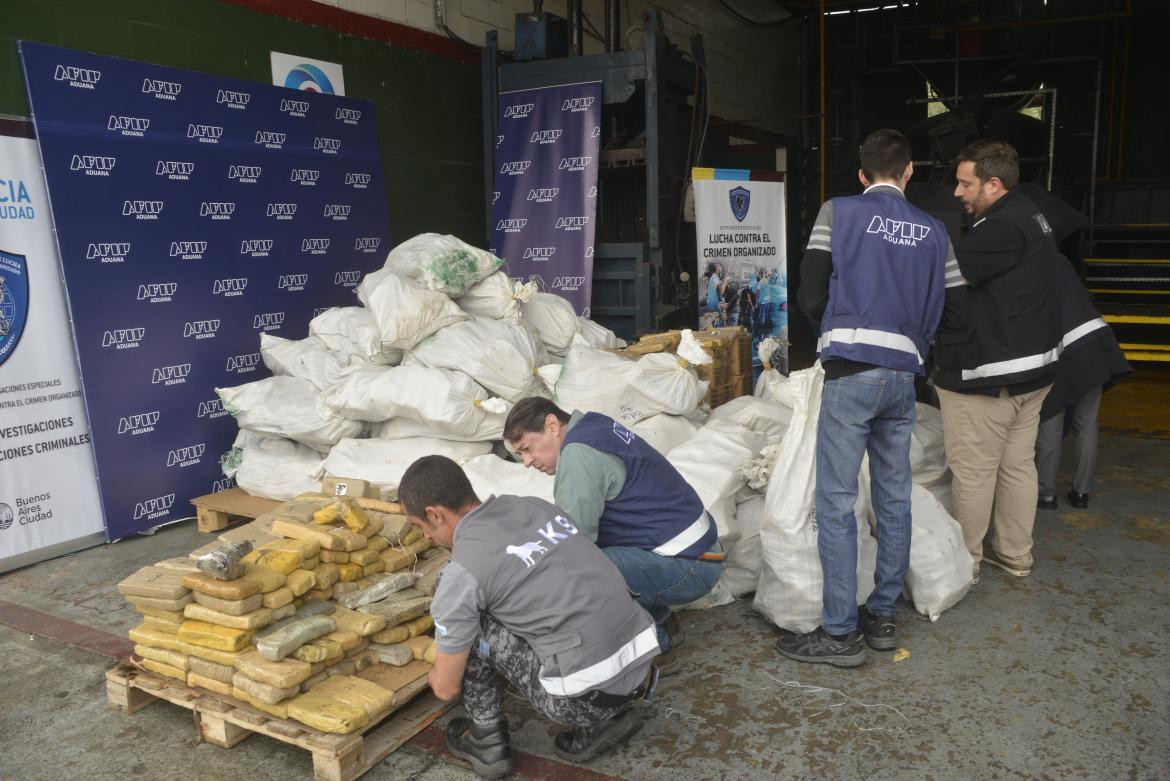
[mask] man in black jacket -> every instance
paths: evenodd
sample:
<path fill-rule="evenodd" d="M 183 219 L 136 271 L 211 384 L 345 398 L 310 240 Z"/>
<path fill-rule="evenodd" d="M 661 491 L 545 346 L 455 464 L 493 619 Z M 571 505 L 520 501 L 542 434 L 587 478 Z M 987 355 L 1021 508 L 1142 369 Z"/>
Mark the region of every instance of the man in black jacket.
<path fill-rule="evenodd" d="M 959 313 L 943 319 L 935 346 L 936 371 L 934 377 L 942 409 L 945 447 L 953 474 L 953 504 L 977 573 L 981 560 L 1020 578 L 1032 573 L 1032 536 L 1038 493 L 1034 453 L 1041 406 L 1053 380 L 1061 343 L 1060 290 L 1053 282 L 1061 259 L 1049 224 L 1034 203 L 1015 190 L 1019 177 L 1018 155 L 1008 143 L 981 140 L 966 147 L 958 157 L 956 196 L 976 219 L 968 234 L 954 246 L 966 287 Z M 985 547 L 984 538 L 990 528 L 992 535 Z"/>

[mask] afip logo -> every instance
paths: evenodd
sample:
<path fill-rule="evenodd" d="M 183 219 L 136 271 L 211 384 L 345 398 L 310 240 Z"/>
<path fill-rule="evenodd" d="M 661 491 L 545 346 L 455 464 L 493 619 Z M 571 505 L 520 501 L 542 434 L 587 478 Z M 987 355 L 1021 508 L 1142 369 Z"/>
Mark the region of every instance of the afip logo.
<path fill-rule="evenodd" d="M 195 139 L 200 143 L 205 143 L 218 144 L 222 137 L 224 128 L 221 126 L 217 126 L 204 124 L 190 123 L 187 132 L 187 138 L 191 139 Z"/>
<path fill-rule="evenodd" d="M 172 507 L 175 501 L 175 493 L 169 494 L 143 500 L 136 503 L 134 514 L 134 520 L 146 519 L 151 520 L 162 517 L 170 513 Z"/>
<path fill-rule="evenodd" d="M 7 361 L 19 343 L 26 325 L 29 307 L 29 288 L 26 257 L 0 251 L 0 365 Z"/>
<path fill-rule="evenodd" d="M 585 284 L 585 276 L 557 276 L 551 285 L 554 290 L 569 291 L 577 291 Z"/>
<path fill-rule="evenodd" d="M 251 97 L 250 93 L 220 89 L 217 92 L 216 103 L 226 105 L 227 108 L 241 110 L 245 110 L 250 102 Z"/>
<path fill-rule="evenodd" d="M 529 220 L 526 218 L 507 218 L 498 220 L 496 227 L 497 232 L 501 231 L 507 233 L 521 233 Z"/>
<path fill-rule="evenodd" d="M 371 181 L 372 177 L 370 173 L 351 172 L 347 172 L 345 176 L 345 185 L 353 187 L 355 189 L 367 189 Z"/>
<path fill-rule="evenodd" d="M 299 205 L 295 203 L 268 203 L 266 213 L 268 217 L 274 217 L 279 221 L 290 221 L 294 219 Z"/>
<path fill-rule="evenodd" d="M 331 219 L 335 221 L 347 221 L 352 211 L 352 206 L 347 204 L 325 204 L 322 217 Z"/>
<path fill-rule="evenodd" d="M 211 491 L 212 493 L 216 493 L 229 490 L 237 485 L 234 478 L 226 476 L 224 477 L 213 481 Z"/>
<path fill-rule="evenodd" d="M 221 322 L 218 318 L 205 320 L 189 321 L 184 324 L 183 335 L 184 338 L 193 338 L 197 341 L 214 338 L 219 330 Z"/>
<path fill-rule="evenodd" d="M 285 290 L 289 292 L 294 292 L 303 291 L 308 283 L 308 274 L 285 274 L 279 276 L 278 283 L 278 290 Z"/>
<path fill-rule="evenodd" d="M 228 357 L 226 362 L 225 371 L 240 374 L 248 373 L 255 371 L 261 360 L 261 356 L 259 352 L 244 354 Z"/>
<path fill-rule="evenodd" d="M 588 225 L 589 219 L 588 215 L 582 216 L 568 216 L 558 217 L 555 225 L 555 229 L 569 231 L 581 231 Z"/>
<path fill-rule="evenodd" d="M 580 172 L 585 170 L 592 162 L 592 156 L 576 156 L 561 158 L 557 170 L 573 172 Z"/>
<path fill-rule="evenodd" d="M 515 119 L 522 119 L 527 117 L 534 109 L 536 103 L 527 103 L 523 104 L 514 104 L 506 107 L 504 113 L 504 118 Z"/>
<path fill-rule="evenodd" d="M 354 249 L 367 254 L 377 252 L 380 246 L 381 241 L 381 237 L 357 237 L 355 241 Z"/>
<path fill-rule="evenodd" d="M 865 231 L 869 234 L 880 234 L 884 240 L 892 244 L 916 247 L 918 241 L 924 240 L 930 232 L 931 228 L 926 225 L 903 221 L 883 218 L 879 215 L 875 215 Z"/>
<path fill-rule="evenodd" d="M 279 330 L 282 326 L 285 316 L 284 312 L 259 313 L 254 316 L 253 326 L 254 330 L 261 330 L 265 332 Z"/>
<path fill-rule="evenodd" d="M 331 242 L 331 238 L 304 238 L 302 242 L 302 252 L 314 255 L 323 255 L 327 253 Z"/>
<path fill-rule="evenodd" d="M 202 260 L 208 246 L 208 241 L 172 241 L 170 247 L 170 257 L 177 257 L 183 260 Z"/>
<path fill-rule="evenodd" d="M 259 257 L 268 257 L 274 245 L 274 239 L 261 240 L 256 239 L 241 241 L 240 254 L 249 256 L 254 258 Z"/>
<path fill-rule="evenodd" d="M 298 183 L 303 186 L 315 186 L 320 176 L 320 171 L 315 169 L 306 169 L 292 168 L 290 175 L 290 181 Z"/>
<path fill-rule="evenodd" d="M 207 418 L 211 420 L 219 418 L 228 414 L 224 407 L 221 399 L 216 398 L 198 402 L 197 413 L 197 419 Z"/>
<path fill-rule="evenodd" d="M 499 174 L 513 176 L 524 175 L 531 166 L 531 161 L 526 160 L 506 162 L 502 164 Z"/>
<path fill-rule="evenodd" d="M 109 156 L 83 155 L 73 154 L 70 169 L 74 171 L 83 171 L 86 176 L 110 176 L 116 164 L 116 157 Z"/>
<path fill-rule="evenodd" d="M 255 144 L 264 146 L 265 148 L 278 150 L 282 149 L 287 137 L 287 133 L 275 131 L 260 131 L 258 130 L 255 135 Z"/>
<path fill-rule="evenodd" d="M 594 103 L 596 98 L 592 96 L 587 97 L 581 97 L 568 99 L 564 100 L 561 109 L 562 112 L 568 111 L 573 113 L 587 111 Z"/>
<path fill-rule="evenodd" d="M 213 282 L 213 295 L 221 295 L 226 298 L 243 296 L 246 290 L 248 283 L 248 278 L 230 278 L 218 279 Z"/>
<path fill-rule="evenodd" d="M 113 347 L 117 350 L 132 349 L 140 347 L 145 335 L 145 327 L 108 330 L 103 333 L 102 348 L 108 348 Z"/>
<path fill-rule="evenodd" d="M 205 442 L 175 449 L 169 451 L 167 459 L 167 467 L 177 467 L 181 468 L 199 464 L 205 452 L 206 448 Z"/>
<path fill-rule="evenodd" d="M 552 203 L 556 198 L 560 189 L 559 187 L 549 187 L 545 188 L 538 188 L 530 189 L 527 196 L 527 201 L 539 203 Z"/>
<path fill-rule="evenodd" d="M 107 130 L 117 132 L 121 135 L 135 137 L 144 137 L 150 126 L 151 120 L 147 118 L 119 115 L 109 115 Z"/>
<path fill-rule="evenodd" d="M 350 270 L 348 271 L 339 271 L 335 273 L 334 282 L 335 285 L 350 288 L 356 287 L 361 278 L 361 270 Z"/>
<path fill-rule="evenodd" d="M 230 220 L 236 209 L 236 204 L 233 202 L 207 202 L 205 201 L 201 203 L 200 212 L 200 216 L 209 217 L 213 220 Z"/>
<path fill-rule="evenodd" d="M 292 68 L 285 77 L 284 86 L 288 88 L 327 94 L 335 94 L 335 89 L 327 75 L 317 66 L 307 63 L 301 63 Z"/>
<path fill-rule="evenodd" d="M 152 384 L 162 384 L 166 386 L 184 384 L 190 373 L 192 363 L 183 363 L 154 368 L 152 372 Z"/>
<path fill-rule="evenodd" d="M 194 171 L 195 163 L 188 161 L 175 161 L 159 160 L 156 164 L 155 176 L 164 176 L 170 180 L 179 180 L 184 181 L 189 180 Z"/>
<path fill-rule="evenodd" d="M 306 117 L 310 110 L 311 106 L 308 101 L 304 101 L 292 99 L 282 98 L 280 105 L 280 111 L 287 114 L 292 117 Z"/>
<path fill-rule="evenodd" d="M 742 186 L 738 186 L 729 191 L 729 202 L 732 213 L 739 222 L 743 222 L 747 215 L 750 207 L 751 192 Z"/>
<path fill-rule="evenodd" d="M 167 303 L 172 301 L 177 292 L 178 282 L 164 282 L 162 283 L 151 283 L 139 284 L 137 298 L 138 301 L 147 301 L 152 304 L 157 303 Z"/>
<path fill-rule="evenodd" d="M 158 200 L 125 200 L 122 212 L 123 216 L 133 216 L 139 220 L 157 220 L 164 208 L 164 201 Z"/>
<path fill-rule="evenodd" d="M 344 108 L 338 107 L 335 112 L 335 119 L 340 120 L 345 124 L 350 125 L 356 125 L 360 122 L 362 114 L 360 110 Z"/>
<path fill-rule="evenodd" d="M 118 426 L 118 435 L 128 434 L 132 436 L 153 432 L 160 419 L 160 413 L 158 410 L 121 417 Z"/>
<path fill-rule="evenodd" d="M 560 139 L 563 134 L 563 129 L 546 129 L 534 131 L 531 135 L 529 143 L 537 143 L 542 145 L 549 144 L 554 144 Z"/>
<path fill-rule="evenodd" d="M 58 64 L 55 69 L 54 80 L 68 82 L 69 86 L 83 89 L 94 90 L 101 78 L 101 71 L 93 69 L 88 69 L 71 66 L 66 66 Z"/>
<path fill-rule="evenodd" d="M 262 167 L 251 165 L 240 165 L 234 164 L 229 166 L 228 178 L 243 183 L 257 183 L 262 175 Z"/>
<path fill-rule="evenodd" d="M 557 248 L 554 246 L 546 247 L 532 247 L 526 248 L 523 255 L 523 259 L 535 262 L 546 262 L 552 259 L 556 253 Z"/>
<path fill-rule="evenodd" d="M 101 242 L 97 243 L 89 243 L 86 255 L 88 260 L 98 259 L 102 263 L 121 263 L 125 261 L 131 250 L 131 242 Z"/>
<path fill-rule="evenodd" d="M 312 317 L 315 318 L 335 307 L 316 307 L 313 311 Z"/>
<path fill-rule="evenodd" d="M 319 150 L 325 154 L 330 154 L 337 155 L 341 148 L 342 144 L 340 139 L 321 137 L 314 137 L 313 150 Z"/>
<path fill-rule="evenodd" d="M 152 95 L 157 99 L 171 101 L 176 101 L 182 89 L 182 84 L 178 82 L 173 82 L 156 79 L 145 78 L 143 84 L 141 92 L 144 94 Z"/>

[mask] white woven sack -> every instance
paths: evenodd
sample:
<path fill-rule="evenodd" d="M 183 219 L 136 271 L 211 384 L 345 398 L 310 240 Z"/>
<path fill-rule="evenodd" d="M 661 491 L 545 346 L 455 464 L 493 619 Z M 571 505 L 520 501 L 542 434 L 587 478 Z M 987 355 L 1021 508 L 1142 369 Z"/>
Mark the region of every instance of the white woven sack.
<path fill-rule="evenodd" d="M 689 440 L 670 451 L 667 459 L 696 491 L 704 505 L 714 518 L 721 538 L 733 531 L 736 495 L 747 485 L 739 466 L 752 459 L 766 444 L 765 437 L 731 421 L 709 421 Z"/>
<path fill-rule="evenodd" d="M 580 323 L 576 312 L 571 304 L 565 299 L 554 294 L 535 292 L 528 301 L 522 304 L 523 318 L 538 332 L 543 343 L 553 355 L 564 356 L 572 343 L 573 337 L 580 332 Z"/>
<path fill-rule="evenodd" d="M 636 362 L 590 346 L 584 339 L 578 336 L 573 342 L 556 383 L 554 398 L 558 405 L 566 411 L 596 412 L 611 416 L 627 427 L 657 412 L 639 405 L 635 394 L 629 392 L 630 383 L 639 370 Z"/>
<path fill-rule="evenodd" d="M 426 288 L 441 292 L 452 297 L 462 296 L 469 288 L 495 272 L 503 265 L 503 261 L 485 250 L 474 247 L 451 235 L 426 233 L 417 235 L 398 245 L 389 253 L 383 268 L 420 283 Z"/>
<path fill-rule="evenodd" d="M 372 439 L 342 439 L 330 452 L 324 463 L 325 473 L 363 479 L 379 489 L 381 497 L 391 501 L 397 498 L 397 487 L 407 468 L 417 459 L 429 455 L 444 455 L 459 463 L 490 452 L 493 445 L 485 442 L 462 442 L 422 437 L 398 440 Z"/>
<path fill-rule="evenodd" d="M 465 442 L 494 442 L 503 439 L 503 424 L 512 405 L 508 404 L 503 413 L 485 416 L 478 427 L 470 434 L 456 434 L 435 426 L 428 422 L 415 420 L 405 417 L 395 417 L 383 422 L 372 424 L 370 430 L 370 437 L 390 440 L 420 437 L 434 438 Z"/>
<path fill-rule="evenodd" d="M 913 482 L 923 485 L 929 485 L 945 480 L 949 483 L 950 474 L 944 447 L 943 426 L 941 412 L 937 408 L 921 403 L 917 403 L 915 420 L 912 430 L 910 460 Z"/>
<path fill-rule="evenodd" d="M 476 317 L 443 329 L 417 345 L 410 353 L 413 358 L 429 367 L 459 370 L 469 375 L 488 390 L 509 401 L 515 401 L 527 395 L 544 394 L 543 384 L 535 373 L 538 366 L 536 346 L 530 334 L 523 327 L 501 320 Z"/>
<path fill-rule="evenodd" d="M 661 413 L 646 418 L 630 425 L 629 429 L 639 436 L 662 454 L 666 455 L 677 447 L 690 440 L 700 428 L 686 417 Z"/>
<path fill-rule="evenodd" d="M 322 453 L 288 439 L 258 435 L 254 435 L 244 442 L 236 441 L 243 446 L 234 449 L 229 459 L 234 460 L 233 475 L 238 486 L 254 496 L 288 502 L 301 493 L 319 491 L 323 472 L 324 459 Z"/>
<path fill-rule="evenodd" d="M 522 283 L 512 280 L 505 272 L 501 271 L 490 275 L 470 288 L 455 301 L 462 309 L 470 314 L 493 319 L 506 320 L 511 323 L 520 324 L 522 317 L 522 304 L 530 299 L 536 291 L 536 282 Z"/>
<path fill-rule="evenodd" d="M 333 384 L 348 360 L 347 356 L 329 349 L 323 340 L 314 336 L 294 341 L 263 333 L 260 337 L 260 350 L 262 359 L 273 375 L 298 377 L 310 381 L 319 391 Z"/>
<path fill-rule="evenodd" d="M 729 420 L 762 434 L 771 439 L 778 439 L 783 436 L 788 427 L 792 414 L 792 409 L 769 399 L 750 396 L 743 396 L 731 400 L 712 410 L 711 420 Z"/>
<path fill-rule="evenodd" d="M 554 477 L 543 473 L 535 469 L 527 468 L 522 464 L 500 458 L 492 453 L 470 459 L 462 466 L 478 496 L 482 501 L 492 495 L 533 496 L 555 504 L 554 491 Z"/>
<path fill-rule="evenodd" d="M 623 348 L 627 346 L 627 342 L 617 336 L 613 331 L 586 317 L 578 317 L 580 335 L 592 346 L 601 349 L 610 349 Z"/>
<path fill-rule="evenodd" d="M 385 349 L 382 344 L 381 334 L 371 312 L 363 307 L 339 307 L 328 309 L 309 322 L 309 333 L 324 342 L 329 349 L 344 355 L 359 359 L 364 362 L 379 365 L 391 365 L 399 363 L 404 356 L 401 350 Z"/>
<path fill-rule="evenodd" d="M 417 282 L 384 269 L 367 275 L 357 289 L 358 298 L 370 311 L 378 327 L 383 349 L 408 350 L 431 334 L 448 325 L 469 318 L 446 294 L 426 288 Z"/>
<path fill-rule="evenodd" d="M 343 438 L 359 436 L 364 429 L 364 424 L 332 415 L 321 415 L 317 403 L 318 390 L 307 380 L 292 377 L 276 376 L 230 388 L 216 388 L 215 392 L 222 399 L 225 409 L 235 417 L 240 428 L 256 432 L 285 437 L 325 452 Z"/>
<path fill-rule="evenodd" d="M 762 555 L 760 532 L 764 519 L 764 496 L 757 496 L 737 505 L 735 512 L 733 530 L 721 540 L 725 555 L 724 569 L 719 581 L 719 586 L 735 597 L 741 597 L 756 590 L 760 571 Z"/>
<path fill-rule="evenodd" d="M 630 381 L 630 392 L 635 395 L 633 404 L 651 413 L 664 413 L 676 415 L 685 415 L 694 410 L 704 401 L 707 393 L 708 383 L 699 379 L 695 371 L 685 359 L 670 353 L 652 353 L 641 356 L 636 362 L 638 369 Z"/>
<path fill-rule="evenodd" d="M 954 605 L 965 596 L 971 585 L 972 558 L 965 545 L 961 528 L 957 521 L 949 515 L 943 505 L 922 485 L 914 485 L 912 489 L 912 530 L 910 560 L 905 583 L 905 591 L 913 601 L 916 609 L 932 621 L 937 620 L 940 614 Z"/>

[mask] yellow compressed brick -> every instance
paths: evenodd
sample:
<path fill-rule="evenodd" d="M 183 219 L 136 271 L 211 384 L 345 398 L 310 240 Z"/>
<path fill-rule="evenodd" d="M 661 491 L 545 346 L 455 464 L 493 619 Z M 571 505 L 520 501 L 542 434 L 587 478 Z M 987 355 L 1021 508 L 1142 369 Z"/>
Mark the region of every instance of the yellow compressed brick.
<path fill-rule="evenodd" d="M 322 563 L 329 563 L 340 564 L 349 562 L 350 554 L 342 551 L 322 550 L 319 557 Z"/>
<path fill-rule="evenodd" d="M 406 545 L 406 550 L 418 555 L 432 547 L 432 543 L 428 540 L 424 538 L 420 538 Z"/>
<path fill-rule="evenodd" d="M 313 663 L 323 662 L 330 659 L 344 656 L 344 650 L 336 641 L 319 638 L 318 639 L 304 644 L 292 652 L 292 656 L 296 659 L 304 662 Z"/>
<path fill-rule="evenodd" d="M 255 594 L 242 600 L 225 600 L 194 591 L 195 602 L 199 604 L 217 611 L 234 615 L 243 615 L 258 609 L 262 606 L 262 594 Z"/>
<path fill-rule="evenodd" d="M 320 548 L 319 544 L 311 540 L 280 539 L 276 541 L 264 543 L 259 547 L 263 550 L 279 550 L 295 552 L 303 562 L 319 556 Z"/>
<path fill-rule="evenodd" d="M 182 619 L 177 621 L 151 616 L 144 615 L 142 623 L 143 627 L 160 631 L 170 634 L 177 634 L 178 629 L 182 622 Z"/>
<path fill-rule="evenodd" d="M 323 589 L 315 589 L 311 590 L 304 595 L 304 599 L 314 599 L 324 601 L 328 601 L 333 598 L 334 592 L 334 587 L 331 586 Z"/>
<path fill-rule="evenodd" d="M 368 576 L 384 572 L 385 566 L 381 560 L 378 560 L 366 565 L 362 568 L 363 576 Z"/>
<path fill-rule="evenodd" d="M 250 613 L 238 616 L 217 611 L 199 604 L 190 604 L 185 609 L 185 614 L 187 618 L 210 623 L 221 626 L 242 629 L 258 629 L 272 622 L 272 611 L 267 608 L 260 608 Z"/>
<path fill-rule="evenodd" d="M 183 579 L 183 585 L 195 591 L 222 599 L 235 600 L 241 600 L 261 592 L 261 584 L 257 579 L 244 577 L 226 581 L 217 580 L 206 573 L 199 572 L 186 574 Z"/>
<path fill-rule="evenodd" d="M 273 533 L 295 539 L 308 539 L 318 542 L 323 550 L 351 551 L 367 547 L 368 540 L 362 535 L 355 533 L 347 529 L 331 527 L 327 528 L 313 524 L 303 524 L 292 521 L 278 519 L 273 522 L 272 527 Z"/>
<path fill-rule="evenodd" d="M 350 502 L 346 502 L 344 511 L 340 517 L 350 530 L 357 532 L 363 532 L 369 525 L 369 519 L 365 510 L 360 506 Z"/>
<path fill-rule="evenodd" d="M 342 582 L 353 582 L 359 580 L 363 575 L 363 566 L 356 564 L 346 563 L 338 565 L 339 569 L 339 580 Z"/>
<path fill-rule="evenodd" d="M 384 525 L 381 514 L 376 516 L 367 510 L 367 525 L 361 530 L 361 534 L 368 539 L 379 534 Z"/>
<path fill-rule="evenodd" d="M 289 717 L 318 730 L 338 734 L 346 734 L 351 733 L 365 726 L 369 721 L 369 716 L 365 709 L 357 705 L 344 703 L 324 694 L 318 694 L 311 690 L 287 701 L 286 711 Z M 328 683 L 327 679 L 318 686 Z"/>
<path fill-rule="evenodd" d="M 302 661 L 288 658 L 275 662 L 267 659 L 254 650 L 240 653 L 236 661 L 236 670 L 251 679 L 269 685 L 282 688 L 298 685 L 311 676 L 311 664 Z"/>
<path fill-rule="evenodd" d="M 379 551 L 374 550 L 371 546 L 367 548 L 350 553 L 349 562 L 354 564 L 358 564 L 364 566 L 379 559 L 378 555 Z"/>
<path fill-rule="evenodd" d="M 234 664 L 239 652 L 225 651 L 180 641 L 179 649 L 182 653 L 224 666 L 234 668 Z M 208 674 L 204 672 L 200 674 Z"/>
<path fill-rule="evenodd" d="M 319 556 L 314 556 L 314 557 L 302 560 L 301 568 L 305 570 L 313 570 L 317 568 L 321 562 Z"/>
<path fill-rule="evenodd" d="M 285 578 L 283 574 L 271 569 L 246 562 L 244 579 L 250 579 L 260 582 L 260 592 L 266 594 L 278 589 L 285 585 Z"/>
<path fill-rule="evenodd" d="M 116 589 L 124 596 L 130 596 L 160 599 L 176 599 L 184 597 L 189 593 L 189 589 L 182 584 L 183 573 L 176 570 L 154 566 L 148 566 L 142 568 L 120 582 Z"/>
<path fill-rule="evenodd" d="M 370 681 L 348 675 L 337 675 L 330 678 L 314 687 L 309 691 L 331 697 L 340 702 L 359 707 L 371 718 L 390 708 L 394 702 L 394 693 L 385 689 Z"/>
<path fill-rule="evenodd" d="M 384 563 L 386 572 L 395 572 L 409 567 L 413 565 L 418 558 L 413 552 L 398 548 L 390 548 L 380 552 L 379 556 Z"/>
<path fill-rule="evenodd" d="M 433 617 L 428 613 L 405 623 L 405 626 L 409 633 L 409 637 L 415 637 L 431 630 L 434 626 Z"/>
<path fill-rule="evenodd" d="M 349 609 L 337 604 L 330 616 L 334 619 L 337 629 L 341 629 L 354 632 L 363 637 L 369 637 L 385 628 L 387 622 L 385 617 L 372 615 Z"/>
<path fill-rule="evenodd" d="M 300 596 L 313 589 L 316 585 L 316 576 L 314 573 L 298 569 L 288 574 L 286 580 L 286 587 L 290 589 L 295 596 Z"/>
<path fill-rule="evenodd" d="M 316 581 L 315 585 L 317 589 L 323 589 L 328 588 L 335 584 L 339 579 L 340 572 L 337 565 L 323 562 L 314 569 L 314 573 Z"/>
<path fill-rule="evenodd" d="M 173 623 L 176 622 L 181 623 L 183 619 L 183 612 L 181 609 L 177 611 L 165 610 L 152 607 L 136 605 L 135 610 L 145 616 L 149 616 Z"/>
<path fill-rule="evenodd" d="M 297 552 L 285 550 L 271 550 L 262 548 L 253 551 L 244 557 L 244 561 L 279 573 L 286 576 L 300 567 L 301 557 Z"/>
<path fill-rule="evenodd" d="M 381 552 L 389 547 L 389 542 L 383 537 L 376 535 L 373 536 L 367 535 L 369 541 L 368 544 L 368 549 L 377 552 Z"/>
<path fill-rule="evenodd" d="M 187 620 L 181 625 L 178 635 L 181 641 L 201 646 L 230 652 L 239 651 L 247 647 L 251 643 L 252 632 L 248 630 L 214 625 L 203 621 Z"/>
<path fill-rule="evenodd" d="M 427 652 L 432 644 L 434 644 L 434 640 L 431 636 L 422 635 L 407 639 L 403 644 L 410 648 L 413 655 L 416 660 L 425 660 Z"/>
<path fill-rule="evenodd" d="M 263 607 L 271 609 L 280 608 L 292 603 L 295 596 L 290 588 L 283 586 L 282 587 L 263 595 L 262 601 Z"/>
<path fill-rule="evenodd" d="M 379 631 L 370 636 L 370 639 L 379 644 L 399 644 L 411 637 L 408 624 L 404 624 Z"/>
<path fill-rule="evenodd" d="M 423 538 L 421 531 L 416 527 L 412 526 L 406 534 L 401 539 L 400 545 L 409 546 L 415 542 Z"/>
<path fill-rule="evenodd" d="M 292 700 L 284 700 L 273 705 L 269 705 L 259 701 L 254 698 L 247 692 L 232 686 L 232 697 L 242 701 L 255 708 L 263 712 L 281 719 L 286 719 L 289 717 L 288 710 L 288 705 Z"/>
<path fill-rule="evenodd" d="M 148 628 L 144 626 L 132 628 L 128 631 L 129 638 L 138 644 L 174 651 L 181 651 L 179 635 Z"/>
<path fill-rule="evenodd" d="M 202 675 L 194 671 L 187 672 L 187 685 L 200 688 L 227 696 L 231 696 L 233 692 L 233 688 L 231 683 L 226 683 L 207 676 Z"/>
<path fill-rule="evenodd" d="M 364 639 L 358 633 L 343 629 L 339 629 L 321 638 L 338 643 L 344 652 L 348 652 L 360 646 Z"/>
<path fill-rule="evenodd" d="M 189 670 L 188 656 L 180 652 L 137 644 L 134 649 L 134 653 L 143 658 L 167 664 L 184 672 Z"/>
<path fill-rule="evenodd" d="M 359 590 L 360 588 L 356 582 L 342 582 L 338 581 L 332 588 L 334 597 L 341 596 Z"/>
<path fill-rule="evenodd" d="M 339 519 L 343 510 L 344 505 L 339 501 L 335 501 L 315 511 L 313 515 L 313 521 L 317 524 L 323 525 L 331 523 Z"/>
<path fill-rule="evenodd" d="M 174 678 L 186 683 L 187 675 L 185 671 L 168 664 L 150 659 L 142 659 L 141 666 L 146 669 L 168 677 Z"/>
<path fill-rule="evenodd" d="M 223 683 L 230 684 L 235 670 L 234 666 L 221 664 L 195 656 L 188 656 L 189 671 L 194 672 L 201 676 Z"/>

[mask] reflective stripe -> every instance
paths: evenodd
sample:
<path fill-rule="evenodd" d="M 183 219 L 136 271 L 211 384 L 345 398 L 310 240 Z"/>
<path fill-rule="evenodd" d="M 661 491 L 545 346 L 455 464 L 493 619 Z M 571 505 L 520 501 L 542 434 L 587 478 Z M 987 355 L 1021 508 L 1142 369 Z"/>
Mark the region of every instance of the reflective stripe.
<path fill-rule="evenodd" d="M 837 328 L 823 333 L 819 338 L 817 347 L 818 353 L 822 351 L 832 343 L 849 344 L 864 344 L 891 349 L 913 354 L 921 366 L 923 359 L 912 339 L 902 334 L 896 334 L 880 330 L 860 328 L 855 329 Z"/>
<path fill-rule="evenodd" d="M 699 518 L 676 536 L 653 549 L 652 552 L 665 556 L 674 556 L 701 540 L 710 528 L 708 514 L 705 509 Z"/>
<path fill-rule="evenodd" d="M 1061 347 L 1058 346 L 1044 353 L 987 364 L 979 366 L 972 370 L 962 370 L 961 376 L 963 381 L 1013 374 L 1041 368 L 1057 361 L 1061 352 Z"/>
<path fill-rule="evenodd" d="M 555 696 L 576 696 L 615 678 L 625 669 L 647 654 L 660 650 L 656 626 L 653 623 L 607 658 L 588 667 L 565 676 L 555 677 L 540 676 L 539 680 L 543 688 L 549 693 Z"/>
<path fill-rule="evenodd" d="M 1101 318 L 1099 317 L 1086 322 L 1067 332 L 1061 342 L 1062 349 L 1066 349 L 1074 342 L 1092 332 L 1101 328 L 1108 327 L 1108 324 Z"/>

